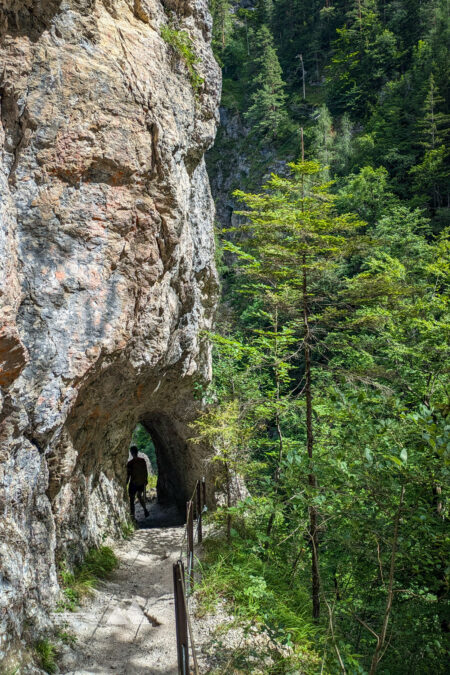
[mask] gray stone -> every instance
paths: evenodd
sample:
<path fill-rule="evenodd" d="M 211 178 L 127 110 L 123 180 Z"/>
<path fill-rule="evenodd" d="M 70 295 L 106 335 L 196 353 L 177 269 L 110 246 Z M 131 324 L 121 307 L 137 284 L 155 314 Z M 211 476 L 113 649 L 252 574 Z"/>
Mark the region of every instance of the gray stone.
<path fill-rule="evenodd" d="M 132 430 L 139 420 L 152 432 L 162 464 L 160 499 L 182 503 L 203 471 L 206 449 L 191 444 L 189 424 L 199 407 L 193 389 L 210 378 L 210 352 L 202 331 L 211 328 L 218 287 L 214 265 L 213 206 L 203 156 L 215 137 L 221 74 L 210 49 L 211 20 L 204 0 L 0 0 L 0 85 L 1 107 L 0 142 L 0 451 L 0 662 L 11 664 L 27 635 L 35 636 L 48 626 L 48 616 L 58 597 L 57 564 L 62 558 L 75 565 L 90 546 L 100 543 L 104 533 L 118 534 L 126 512 L 124 497 L 125 467 Z M 189 33 L 204 83 L 198 93 L 193 91 L 185 64 L 159 34 L 171 11 L 178 28 Z"/>

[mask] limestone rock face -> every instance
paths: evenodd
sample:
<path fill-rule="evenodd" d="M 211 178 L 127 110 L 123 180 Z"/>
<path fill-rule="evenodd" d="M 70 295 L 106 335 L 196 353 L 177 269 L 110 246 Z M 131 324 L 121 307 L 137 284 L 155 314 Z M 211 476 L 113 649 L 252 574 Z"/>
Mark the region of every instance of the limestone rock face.
<path fill-rule="evenodd" d="M 211 326 L 217 291 L 212 228 L 213 208 L 203 156 L 215 137 L 221 74 L 210 49 L 211 20 L 204 0 L 0 0 L 0 387 L 0 662 L 21 638 L 24 624 L 41 626 L 58 593 L 57 564 L 61 558 L 73 563 L 108 530 L 117 530 L 125 514 L 124 483 L 129 441 L 135 424 L 140 420 L 153 435 L 160 464 L 159 498 L 184 500 L 202 469 L 202 451 L 189 443 L 189 423 L 198 407 L 193 392 L 210 377 L 210 353 L 202 332 Z M 185 64 L 175 48 L 161 39 L 161 27 L 187 31 L 203 84 L 195 91 Z"/>

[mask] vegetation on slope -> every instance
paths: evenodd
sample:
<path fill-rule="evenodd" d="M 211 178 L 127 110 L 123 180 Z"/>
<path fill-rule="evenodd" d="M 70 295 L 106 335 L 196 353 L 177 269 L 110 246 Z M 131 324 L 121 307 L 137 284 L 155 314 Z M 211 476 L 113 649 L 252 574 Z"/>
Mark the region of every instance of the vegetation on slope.
<path fill-rule="evenodd" d="M 215 346 L 215 379 L 205 398 L 211 403 L 195 432 L 213 443 L 224 467 L 228 492 L 235 472 L 244 475 L 251 497 L 222 511 L 225 541 L 216 543 L 207 556 L 205 580 L 228 599 L 243 622 L 258 624 L 295 653 L 311 651 L 309 672 L 388 673 L 444 673 L 449 631 L 446 505 L 450 442 L 448 416 L 448 242 L 450 169 L 449 18 L 445 2 L 313 2 L 298 0 L 260 0 L 249 10 L 227 0 L 214 0 L 214 47 L 224 69 L 224 104 L 247 122 L 248 134 L 241 137 L 239 150 L 254 166 L 246 179 L 236 183 L 235 203 L 241 202 L 240 223 L 222 231 L 223 304 Z M 268 179 L 267 173 L 282 157 L 296 160 L 283 166 Z M 287 660 L 276 672 L 296 672 Z M 306 159 L 299 159 L 303 127 Z M 220 135 L 215 154 L 224 153 Z"/>

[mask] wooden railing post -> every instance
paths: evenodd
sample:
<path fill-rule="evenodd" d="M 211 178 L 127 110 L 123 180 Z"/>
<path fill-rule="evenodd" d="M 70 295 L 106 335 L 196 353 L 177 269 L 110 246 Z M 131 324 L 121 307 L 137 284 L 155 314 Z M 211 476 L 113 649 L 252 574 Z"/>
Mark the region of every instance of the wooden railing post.
<path fill-rule="evenodd" d="M 189 675 L 189 658 L 188 635 L 188 631 L 186 607 L 186 601 L 183 590 L 184 584 L 184 566 L 181 560 L 173 564 L 174 595 L 175 601 L 176 634 L 177 644 L 178 671 L 179 675 Z"/>
<path fill-rule="evenodd" d="M 198 543 L 202 543 L 202 511 L 203 507 L 202 502 L 202 487 L 200 481 L 197 482 L 196 493 L 197 510 L 198 530 Z"/>
<path fill-rule="evenodd" d="M 191 590 L 193 585 L 194 579 L 194 572 L 193 568 L 194 562 L 194 540 L 193 517 L 193 504 L 192 500 L 188 501 L 186 506 L 187 512 L 187 520 L 186 524 L 187 532 L 187 558 L 188 570 L 187 575 L 189 590 Z"/>

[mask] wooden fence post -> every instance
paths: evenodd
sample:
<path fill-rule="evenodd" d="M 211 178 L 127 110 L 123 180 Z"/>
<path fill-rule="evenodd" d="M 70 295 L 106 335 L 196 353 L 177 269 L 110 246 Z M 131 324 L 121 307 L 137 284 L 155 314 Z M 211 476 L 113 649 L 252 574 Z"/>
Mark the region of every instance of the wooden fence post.
<path fill-rule="evenodd" d="M 187 576 L 189 591 L 191 590 L 193 585 L 194 579 L 194 572 L 193 568 L 194 562 L 194 541 L 193 518 L 193 504 L 192 500 L 188 501 L 186 506 L 187 512 L 187 520 L 186 524 L 187 532 L 187 563 L 188 567 Z"/>
<path fill-rule="evenodd" d="M 184 566 L 181 560 L 173 564 L 174 595 L 175 601 L 176 634 L 177 644 L 178 671 L 179 675 L 189 675 L 189 658 L 188 635 L 187 617 L 186 608 L 186 599 L 183 592 L 184 580 Z"/>
<path fill-rule="evenodd" d="M 203 509 L 202 500 L 202 487 L 200 482 L 197 482 L 196 494 L 197 502 L 197 509 L 198 531 L 198 543 L 202 543 L 202 507 Z"/>

